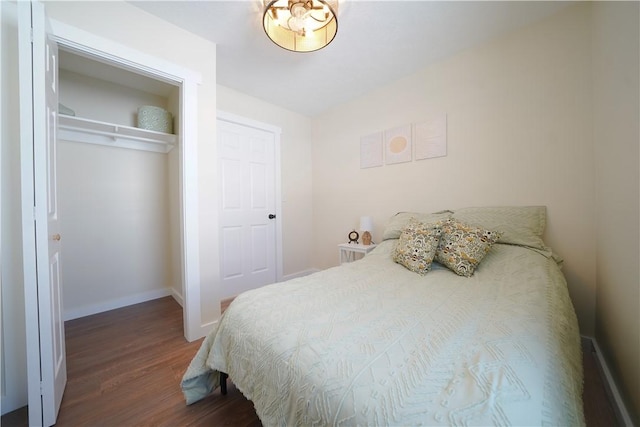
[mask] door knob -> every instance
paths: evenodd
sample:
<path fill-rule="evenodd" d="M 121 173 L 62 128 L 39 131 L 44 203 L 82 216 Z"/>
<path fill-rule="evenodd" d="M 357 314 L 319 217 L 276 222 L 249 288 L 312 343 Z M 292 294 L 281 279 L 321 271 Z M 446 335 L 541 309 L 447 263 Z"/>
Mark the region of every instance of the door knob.
<path fill-rule="evenodd" d="M 276 217 L 276 215 L 274 214 L 269 214 L 268 217 L 270 219 L 275 219 Z"/>
<path fill-rule="evenodd" d="M 52 240 L 56 241 L 60 241 L 61 239 L 61 238 L 60 234 L 55 234 L 52 236 Z"/>

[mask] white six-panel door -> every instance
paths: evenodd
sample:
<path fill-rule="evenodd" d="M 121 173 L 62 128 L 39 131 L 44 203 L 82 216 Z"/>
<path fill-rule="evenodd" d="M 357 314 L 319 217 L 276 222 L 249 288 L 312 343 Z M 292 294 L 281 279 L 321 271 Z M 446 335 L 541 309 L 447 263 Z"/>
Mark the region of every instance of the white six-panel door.
<path fill-rule="evenodd" d="M 53 422 L 57 416 L 67 379 L 66 372 L 66 356 L 65 335 L 63 313 L 61 273 L 61 239 L 58 209 L 57 184 L 57 125 L 58 103 L 58 51 L 57 44 L 48 37 L 45 43 L 46 67 L 45 71 L 46 111 L 46 132 L 43 136 L 46 145 L 45 156 L 40 164 L 36 156 L 36 176 L 40 174 L 45 175 L 40 181 L 47 186 L 46 191 L 40 198 L 42 202 L 46 201 L 47 229 L 40 232 L 42 236 L 47 236 L 48 252 L 46 261 L 49 269 L 48 284 L 50 291 L 46 304 L 50 305 L 51 321 L 51 340 L 52 344 L 51 355 L 53 369 L 51 373 L 53 407 L 56 411 L 49 414 Z M 46 282 L 46 277 L 41 279 Z M 37 230 L 40 224 L 36 224 Z"/>
<path fill-rule="evenodd" d="M 60 250 L 61 240 L 58 218 L 56 184 L 56 141 L 58 94 L 58 52 L 56 43 L 48 36 L 43 4 L 35 2 L 19 2 L 19 40 L 20 100 L 22 200 L 23 211 L 33 211 L 33 217 L 23 216 L 23 241 L 25 281 L 25 302 L 27 342 L 27 360 L 29 375 L 29 421 L 31 425 L 55 425 L 66 382 L 66 362 L 64 324 L 62 316 L 62 294 Z"/>
<path fill-rule="evenodd" d="M 275 136 L 273 132 L 218 119 L 217 125 L 220 195 L 220 248 L 222 291 L 224 297 L 234 296 L 247 290 L 276 282 L 277 278 L 276 215 L 276 163 Z"/>

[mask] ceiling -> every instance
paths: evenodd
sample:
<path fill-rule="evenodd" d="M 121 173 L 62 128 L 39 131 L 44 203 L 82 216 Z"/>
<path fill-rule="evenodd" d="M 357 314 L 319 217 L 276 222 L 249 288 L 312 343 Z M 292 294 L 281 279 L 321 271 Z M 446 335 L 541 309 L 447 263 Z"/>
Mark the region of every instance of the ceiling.
<path fill-rule="evenodd" d="M 500 35 L 537 21 L 558 11 L 572 3 L 555 1 L 375 1 L 341 0 L 338 15 L 338 32 L 333 42 L 322 50 L 309 53 L 294 53 L 280 48 L 267 38 L 261 25 L 262 12 L 260 0 L 200 1 L 131 1 L 135 6 L 217 44 L 217 83 L 287 109 L 312 117 L 370 91 L 416 72 L 432 63 Z"/>

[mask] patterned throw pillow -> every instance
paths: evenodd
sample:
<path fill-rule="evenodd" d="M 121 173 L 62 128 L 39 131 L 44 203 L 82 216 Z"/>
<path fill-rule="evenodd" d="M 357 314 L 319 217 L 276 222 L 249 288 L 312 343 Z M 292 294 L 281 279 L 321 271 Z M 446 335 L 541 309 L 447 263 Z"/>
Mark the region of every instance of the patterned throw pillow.
<path fill-rule="evenodd" d="M 393 260 L 402 265 L 411 271 L 424 275 L 431 270 L 431 265 L 437 249 L 442 229 L 440 223 L 434 223 L 426 224 L 411 218 L 408 224 L 401 233 L 393 252 Z"/>
<path fill-rule="evenodd" d="M 439 242 L 435 257 L 436 261 L 444 265 L 457 274 L 462 276 L 469 277 L 473 274 L 477 266 L 500 236 L 499 233 L 468 225 L 454 219 L 450 219 L 441 223 L 443 232 Z"/>

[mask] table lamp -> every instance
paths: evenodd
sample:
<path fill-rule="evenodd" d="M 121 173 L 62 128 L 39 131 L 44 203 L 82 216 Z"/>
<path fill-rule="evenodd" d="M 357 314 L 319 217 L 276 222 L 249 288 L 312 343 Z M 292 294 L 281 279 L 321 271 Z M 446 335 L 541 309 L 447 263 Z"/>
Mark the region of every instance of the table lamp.
<path fill-rule="evenodd" d="M 372 242 L 372 238 L 370 232 L 373 231 L 373 222 L 371 216 L 362 216 L 360 219 L 360 229 L 363 233 L 362 238 L 363 245 L 370 245 Z"/>

